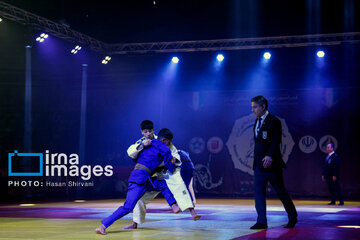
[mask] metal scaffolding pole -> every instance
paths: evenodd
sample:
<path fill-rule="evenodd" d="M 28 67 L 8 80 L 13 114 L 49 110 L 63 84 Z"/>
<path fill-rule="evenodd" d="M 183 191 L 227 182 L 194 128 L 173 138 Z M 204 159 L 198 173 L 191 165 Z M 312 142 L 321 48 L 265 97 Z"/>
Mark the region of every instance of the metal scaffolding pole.
<path fill-rule="evenodd" d="M 25 46 L 26 55 L 25 68 L 25 112 L 24 117 L 25 115 L 24 128 L 24 151 L 27 152 L 31 152 L 32 144 L 32 129 L 31 125 L 32 115 L 31 107 L 32 103 L 32 94 L 31 67 L 31 46 Z"/>
<path fill-rule="evenodd" d="M 79 153 L 80 159 L 84 159 L 85 158 L 86 134 L 86 116 L 87 96 L 87 69 L 88 65 L 86 64 L 82 64 L 82 80 L 81 99 L 80 119 L 80 129 L 79 148 Z"/>

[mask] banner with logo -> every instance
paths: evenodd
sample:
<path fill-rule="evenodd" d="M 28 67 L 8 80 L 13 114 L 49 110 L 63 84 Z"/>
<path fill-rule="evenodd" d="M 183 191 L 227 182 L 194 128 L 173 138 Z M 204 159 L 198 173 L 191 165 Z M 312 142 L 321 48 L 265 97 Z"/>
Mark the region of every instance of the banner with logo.
<path fill-rule="evenodd" d="M 321 181 L 322 166 L 326 156 L 326 145 L 331 142 L 341 159 L 341 186 L 346 197 L 360 197 L 360 179 L 357 152 L 359 126 L 357 122 L 360 99 L 357 89 L 332 89 L 321 88 L 300 90 L 232 91 L 171 92 L 171 96 L 163 94 L 149 95 L 143 94 L 141 99 L 125 91 L 119 94 L 119 89 L 90 91 L 87 110 L 85 154 L 81 156 L 79 152 L 79 116 L 74 109 L 59 110 L 44 116 L 46 110 L 41 110 L 34 120 L 33 143 L 33 150 L 29 153 L 22 148 L 22 140 L 9 138 L 2 143 L 1 183 L 3 189 L 7 189 L 1 200 L 10 201 L 14 199 L 40 199 L 59 198 L 63 199 L 86 198 L 119 198 L 125 196 L 127 189 L 127 179 L 135 163 L 126 153 L 127 148 L 141 137 L 139 123 L 147 118 L 154 122 L 156 134 L 163 127 L 169 128 L 174 134 L 173 142 L 176 147 L 188 152 L 195 166 L 194 184 L 198 196 L 235 197 L 248 197 L 253 195 L 253 152 L 254 148 L 253 129 L 255 117 L 251 110 L 251 98 L 257 95 L 264 95 L 269 101 L 269 111 L 280 119 L 282 124 L 282 140 L 281 151 L 287 167 L 284 171 L 285 184 L 292 196 L 305 197 L 323 197 L 328 195 L 327 185 Z M 23 136 L 23 129 L 13 130 L 12 136 Z M 267 190 L 270 195 L 275 194 L 270 186 Z"/>
<path fill-rule="evenodd" d="M 327 185 L 321 180 L 322 166 L 326 156 L 326 147 L 327 143 L 333 143 L 341 159 L 341 182 L 344 196 L 360 196 L 360 178 L 356 172 L 360 170 L 355 151 L 350 150 L 356 148 L 356 138 L 355 129 L 359 129 L 355 119 L 358 114 L 355 106 L 359 107 L 360 100 L 356 89 L 322 89 L 258 91 L 209 92 L 199 92 L 183 93 L 175 96 L 173 102 L 169 102 L 169 106 L 178 106 L 180 101 L 182 108 L 175 107 L 171 115 L 179 114 L 172 124 L 175 134 L 181 132 L 182 139 L 174 138 L 175 145 L 188 150 L 195 164 L 196 171 L 195 176 L 196 191 L 207 195 L 240 196 L 253 195 L 253 160 L 254 140 L 253 125 L 256 119 L 251 110 L 251 98 L 257 95 L 264 95 L 269 101 L 269 111 L 280 119 L 282 124 L 282 140 L 281 151 L 287 167 L 284 171 L 285 183 L 288 189 L 294 196 L 310 197 L 328 196 Z M 270 195 L 275 194 L 270 186 L 268 190 Z"/>

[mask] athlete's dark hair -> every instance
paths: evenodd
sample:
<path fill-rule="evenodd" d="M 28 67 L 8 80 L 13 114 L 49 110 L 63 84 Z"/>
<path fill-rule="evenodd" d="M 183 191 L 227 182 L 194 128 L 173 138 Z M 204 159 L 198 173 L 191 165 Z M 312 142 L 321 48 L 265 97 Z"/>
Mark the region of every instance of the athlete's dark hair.
<path fill-rule="evenodd" d="M 153 122 L 149 120 L 145 120 L 141 122 L 140 127 L 141 125 L 141 130 L 149 129 L 150 130 L 154 128 L 153 123 Z"/>
<path fill-rule="evenodd" d="M 173 138 L 173 134 L 169 129 L 165 128 L 164 128 L 160 130 L 158 134 L 158 139 L 160 140 L 166 138 L 164 139 L 169 139 L 171 141 Z"/>

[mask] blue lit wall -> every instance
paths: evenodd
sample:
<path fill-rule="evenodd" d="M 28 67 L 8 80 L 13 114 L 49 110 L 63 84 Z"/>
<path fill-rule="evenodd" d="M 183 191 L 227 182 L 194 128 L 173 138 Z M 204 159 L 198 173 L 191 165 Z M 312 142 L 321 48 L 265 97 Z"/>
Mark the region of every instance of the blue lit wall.
<path fill-rule="evenodd" d="M 69 54 L 74 45 L 52 37 L 42 44 L 34 43 L 32 50 L 32 152 L 43 152 L 48 149 L 52 152 L 77 153 L 79 148 L 81 93 L 81 64 L 88 63 L 88 78 L 86 116 L 86 144 L 85 155 L 80 160 L 81 164 L 114 165 L 114 176 L 97 178 L 93 188 L 59 188 L 55 191 L 45 188 L 8 188 L 7 183 L 7 154 L 17 149 L 22 153 L 24 138 L 24 106 L 25 44 L 30 38 L 23 34 L 24 29 L 16 25 L 0 34 L 0 111 L 1 115 L 0 140 L 2 189 L 7 188 L 7 193 L 2 196 L 2 201 L 34 198 L 41 199 L 58 198 L 73 199 L 80 196 L 88 198 L 122 198 L 126 191 L 126 181 L 134 164 L 126 154 L 126 148 L 140 137 L 139 123 L 147 118 L 154 122 L 156 132 L 165 126 L 174 132 L 174 144 L 180 149 L 189 151 L 197 170 L 195 180 L 198 196 L 235 196 L 246 197 L 252 195 L 252 171 L 245 165 L 251 165 L 251 139 L 245 134 L 255 119 L 251 114 L 250 99 L 260 94 L 270 99 L 269 111 L 284 120 L 286 127 L 285 131 L 287 167 L 285 174 L 286 184 L 293 197 L 327 197 L 326 183 L 321 182 L 321 167 L 326 154 L 319 149 L 323 146 L 322 136 L 332 135 L 337 142 L 337 151 L 341 158 L 341 179 L 344 195 L 348 198 L 360 198 L 359 177 L 360 165 L 357 159 L 359 103 L 360 71 L 356 64 L 359 60 L 360 46 L 355 44 L 322 47 L 326 54 L 324 59 L 316 58 L 317 47 L 271 49 L 271 59 L 265 63 L 262 57 L 264 50 L 246 50 L 222 52 L 225 58 L 219 67 L 214 63 L 217 52 L 178 53 L 180 62 L 175 66 L 169 62 L 175 54 L 115 55 L 107 66 L 101 64 L 102 56 L 84 48 L 76 55 Z M 314 145 L 301 141 L 307 134 L 316 140 L 317 147 L 308 153 Z M 19 36 L 13 40 L 8 39 L 10 32 Z M 233 151 L 234 147 L 238 150 L 236 157 Z M 237 134 L 237 141 L 230 137 Z"/>

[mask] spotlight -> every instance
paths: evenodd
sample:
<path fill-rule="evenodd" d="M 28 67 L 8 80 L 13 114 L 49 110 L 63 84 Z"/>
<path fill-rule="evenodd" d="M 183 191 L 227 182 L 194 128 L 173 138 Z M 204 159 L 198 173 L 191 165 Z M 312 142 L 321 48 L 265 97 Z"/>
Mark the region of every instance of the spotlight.
<path fill-rule="evenodd" d="M 72 54 L 76 54 L 77 52 L 81 50 L 82 47 L 78 45 L 73 49 L 71 51 Z"/>
<path fill-rule="evenodd" d="M 107 56 L 106 55 L 105 59 L 102 60 L 102 64 L 107 64 L 111 59 L 111 57 Z"/>
<path fill-rule="evenodd" d="M 222 54 L 218 54 L 217 57 L 216 57 L 219 62 L 222 62 L 224 60 L 224 56 Z"/>
<path fill-rule="evenodd" d="M 0 22 L 4 21 L 2 20 L 4 19 L 0 18 Z"/>
<path fill-rule="evenodd" d="M 177 57 L 173 57 L 172 60 L 172 62 L 177 64 L 179 62 L 179 58 Z"/>
<path fill-rule="evenodd" d="M 338 226 L 336 227 L 345 228 L 351 228 L 360 229 L 360 226 L 358 225 L 347 225 L 343 226 Z"/>
<path fill-rule="evenodd" d="M 36 41 L 40 42 L 44 42 L 44 40 L 48 38 L 48 34 L 44 33 L 43 33 L 38 37 L 37 36 Z"/>
<path fill-rule="evenodd" d="M 325 52 L 321 50 L 317 52 L 317 55 L 319 58 L 323 58 L 325 56 Z"/>
<path fill-rule="evenodd" d="M 271 58 L 271 54 L 269 52 L 265 52 L 263 56 L 265 59 L 270 59 Z"/>

